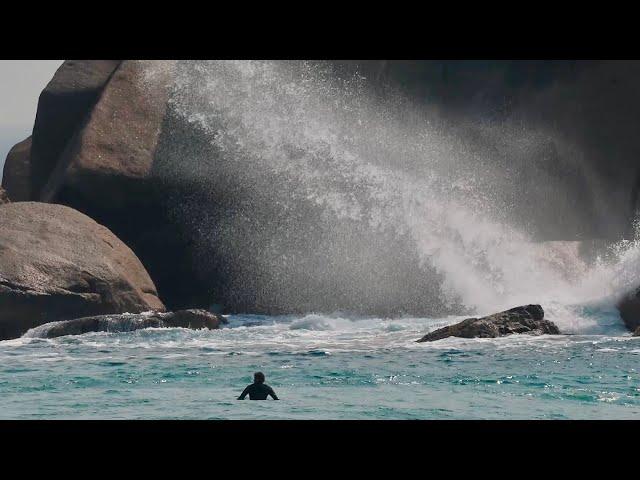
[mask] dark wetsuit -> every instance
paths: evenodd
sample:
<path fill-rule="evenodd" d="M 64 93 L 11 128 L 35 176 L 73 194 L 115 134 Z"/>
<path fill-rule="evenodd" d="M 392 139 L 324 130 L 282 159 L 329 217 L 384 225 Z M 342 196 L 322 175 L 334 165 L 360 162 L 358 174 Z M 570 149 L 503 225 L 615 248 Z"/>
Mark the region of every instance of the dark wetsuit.
<path fill-rule="evenodd" d="M 243 400 L 248 393 L 250 400 L 266 400 L 269 394 L 274 400 L 279 400 L 275 393 L 271 387 L 263 383 L 253 383 L 246 387 L 242 393 L 238 398 L 238 400 Z"/>

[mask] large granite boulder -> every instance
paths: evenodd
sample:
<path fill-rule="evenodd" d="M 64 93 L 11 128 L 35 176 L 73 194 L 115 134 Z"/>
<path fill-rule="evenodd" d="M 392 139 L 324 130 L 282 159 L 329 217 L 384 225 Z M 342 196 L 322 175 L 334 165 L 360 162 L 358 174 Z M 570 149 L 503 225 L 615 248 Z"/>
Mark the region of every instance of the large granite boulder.
<path fill-rule="evenodd" d="M 41 201 L 61 203 L 79 210 L 107 227 L 132 248 L 149 272 L 159 290 L 161 298 L 173 309 L 208 305 L 202 301 L 194 301 L 190 296 L 196 285 L 188 270 L 191 263 L 189 256 L 190 247 L 181 237 L 179 230 L 170 222 L 163 204 L 164 198 L 171 195 L 171 179 L 159 179 L 155 172 L 156 149 L 163 124 L 173 78 L 175 62 L 126 60 L 119 64 L 102 91 L 97 101 L 60 155 L 39 197 Z"/>
<path fill-rule="evenodd" d="M 190 309 L 173 312 L 152 312 L 136 314 L 127 313 L 123 314 L 93 316 L 44 324 L 28 331 L 24 336 L 34 338 L 53 338 L 68 335 L 80 335 L 92 332 L 126 332 L 148 328 L 167 328 L 218 329 L 222 323 L 226 323 L 226 319 L 220 315 L 197 309 Z"/>
<path fill-rule="evenodd" d="M 31 136 L 12 147 L 8 154 L 4 165 L 2 181 L 2 186 L 6 191 L 10 199 L 15 202 L 30 200 L 31 194 L 30 178 L 31 164 L 31 152 L 32 138 Z"/>
<path fill-rule="evenodd" d="M 161 62 L 128 60 L 121 63 L 104 87 L 99 99 L 75 133 L 65 151 L 61 153 L 41 195 L 41 200 L 48 201 L 57 196 L 83 198 L 85 202 L 104 208 L 118 208 L 128 202 L 128 197 L 136 194 L 135 188 L 138 182 L 149 178 L 153 164 L 155 150 L 165 112 L 171 79 L 171 63 Z"/>
<path fill-rule="evenodd" d="M 534 335 L 551 334 L 560 334 L 557 326 L 550 321 L 544 319 L 544 311 L 540 305 L 529 305 L 517 307 L 495 314 L 480 318 L 470 318 L 456 324 L 444 327 L 429 333 L 417 341 L 422 342 L 439 340 L 452 336 L 466 338 L 494 338 L 519 333 Z"/>
<path fill-rule="evenodd" d="M 0 340 L 18 337 L 31 328 L 48 322 L 94 315 L 129 312 L 135 313 L 153 310 L 162 311 L 165 307 L 158 297 L 155 286 L 142 264 L 129 248 L 109 230 L 81 213 L 62 205 L 27 202 L 0 205 L 0 310 Z"/>
<path fill-rule="evenodd" d="M 114 71 L 121 64 L 120 60 L 68 60 L 63 63 L 40 95 L 34 127 L 31 154 L 31 169 L 30 173 L 31 193 L 30 199 L 37 200 L 43 187 L 47 182 L 69 142 L 81 126 L 96 103 Z"/>

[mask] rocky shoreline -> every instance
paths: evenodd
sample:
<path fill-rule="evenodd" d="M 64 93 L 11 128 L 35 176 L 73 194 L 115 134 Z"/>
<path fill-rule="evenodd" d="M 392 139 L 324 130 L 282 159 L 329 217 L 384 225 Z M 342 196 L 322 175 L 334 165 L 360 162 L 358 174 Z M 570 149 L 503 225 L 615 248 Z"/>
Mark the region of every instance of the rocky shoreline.
<path fill-rule="evenodd" d="M 172 325 L 185 309 L 206 308 L 216 300 L 191 257 L 191 240 L 167 220 L 169 214 L 161 208 L 168 191 L 157 171 L 156 158 L 163 126 L 167 120 L 168 100 L 175 73 L 175 62 L 150 62 L 135 60 L 75 60 L 64 62 L 40 96 L 32 135 L 13 147 L 6 158 L 0 195 L 0 340 L 16 338 L 33 328 L 53 322 L 74 321 L 51 328 L 50 332 L 92 331 L 105 325 L 103 316 L 125 314 L 135 315 L 150 311 L 156 313 L 132 324 L 147 325 Z M 527 305 L 482 318 L 473 318 L 428 334 L 419 341 L 431 341 L 450 336 L 491 338 L 515 333 L 538 334 L 557 334 L 559 329 L 551 322 L 543 319 L 544 313 L 540 305 Z M 625 297 L 618 307 L 629 331 L 640 331 L 640 290 Z M 208 320 L 193 323 L 203 329 L 222 322 L 199 313 Z M 177 195 L 181 192 L 176 186 L 171 192 Z M 220 270 L 217 277 L 224 278 L 225 272 Z M 120 324 L 132 318 L 122 317 Z"/>

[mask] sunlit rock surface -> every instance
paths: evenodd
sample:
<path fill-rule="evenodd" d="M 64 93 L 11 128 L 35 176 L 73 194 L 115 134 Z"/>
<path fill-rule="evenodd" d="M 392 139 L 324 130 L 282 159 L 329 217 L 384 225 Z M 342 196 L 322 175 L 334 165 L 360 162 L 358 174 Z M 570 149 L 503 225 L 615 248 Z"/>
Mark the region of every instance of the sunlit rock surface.
<path fill-rule="evenodd" d="M 164 309 L 151 278 L 133 252 L 109 230 L 88 217 L 66 206 L 31 202 L 18 202 L 0 205 L 0 339 L 16 338 L 34 326 L 53 321 L 91 315 Z"/>

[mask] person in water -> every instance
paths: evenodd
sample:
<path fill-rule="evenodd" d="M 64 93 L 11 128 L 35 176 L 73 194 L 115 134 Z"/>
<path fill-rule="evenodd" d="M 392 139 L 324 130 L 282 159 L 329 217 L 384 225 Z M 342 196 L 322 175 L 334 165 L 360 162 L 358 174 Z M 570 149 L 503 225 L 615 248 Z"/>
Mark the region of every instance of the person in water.
<path fill-rule="evenodd" d="M 244 399 L 248 393 L 250 400 L 266 400 L 269 395 L 275 400 L 279 400 L 277 396 L 271 387 L 265 384 L 265 375 L 261 372 L 256 372 L 254 375 L 254 383 L 247 386 L 242 393 L 238 398 L 238 400 L 244 400 Z"/>

